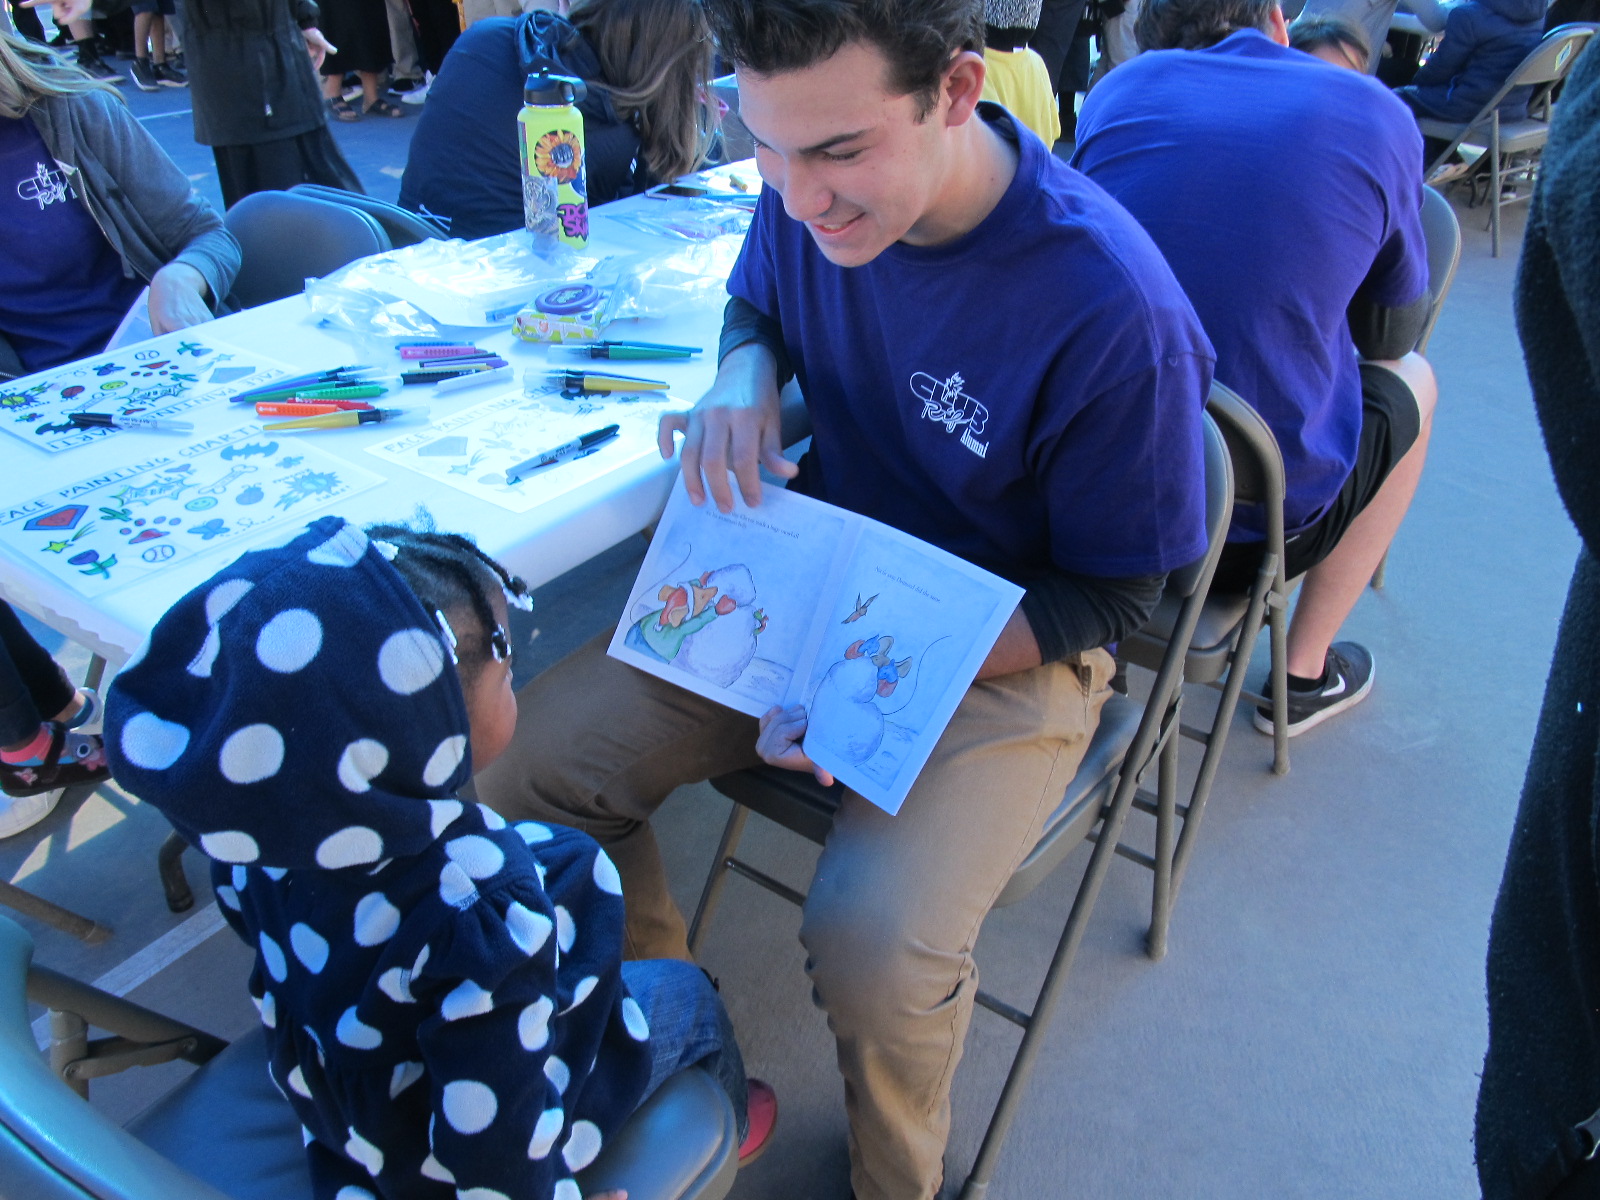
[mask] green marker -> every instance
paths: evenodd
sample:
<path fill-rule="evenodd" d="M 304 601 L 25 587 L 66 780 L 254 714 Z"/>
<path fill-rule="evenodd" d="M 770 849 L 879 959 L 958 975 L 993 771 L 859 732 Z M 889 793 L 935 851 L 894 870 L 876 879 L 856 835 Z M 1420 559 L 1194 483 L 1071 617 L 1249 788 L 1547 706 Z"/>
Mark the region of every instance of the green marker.
<path fill-rule="evenodd" d="M 702 348 L 643 342 L 613 341 L 601 341 L 592 343 L 565 346 L 564 349 L 579 356 L 594 359 L 629 360 L 662 360 L 685 359 L 701 352 Z"/>
<path fill-rule="evenodd" d="M 293 398 L 307 400 L 364 400 L 378 397 L 388 394 L 393 388 L 386 382 L 375 382 L 347 385 L 333 385 L 322 387 L 296 389 L 292 394 Z"/>

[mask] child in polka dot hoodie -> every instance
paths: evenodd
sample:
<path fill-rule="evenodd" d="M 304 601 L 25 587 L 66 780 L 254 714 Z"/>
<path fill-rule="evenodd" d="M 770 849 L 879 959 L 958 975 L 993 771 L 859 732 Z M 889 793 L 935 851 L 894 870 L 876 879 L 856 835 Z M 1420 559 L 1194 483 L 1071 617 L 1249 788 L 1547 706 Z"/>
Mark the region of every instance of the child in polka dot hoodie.
<path fill-rule="evenodd" d="M 105 742 L 119 783 L 163 812 L 186 839 L 209 856 L 222 913 L 257 952 L 249 986 L 269 1035 L 271 1074 L 305 1126 L 311 1176 L 318 1199 L 580 1200 L 576 1175 L 659 1082 L 692 1062 L 707 1065 L 729 1089 L 744 1130 L 745 1076 L 724 1010 L 703 974 L 687 962 L 620 963 L 623 909 L 616 869 L 590 838 L 571 829 L 505 820 L 453 795 L 472 773 L 504 750 L 516 721 L 505 607 L 527 590 L 464 539 L 385 525 L 364 532 L 338 518 L 322 518 L 285 546 L 248 553 L 180 601 L 159 621 L 144 652 L 121 671 L 107 698 Z"/>

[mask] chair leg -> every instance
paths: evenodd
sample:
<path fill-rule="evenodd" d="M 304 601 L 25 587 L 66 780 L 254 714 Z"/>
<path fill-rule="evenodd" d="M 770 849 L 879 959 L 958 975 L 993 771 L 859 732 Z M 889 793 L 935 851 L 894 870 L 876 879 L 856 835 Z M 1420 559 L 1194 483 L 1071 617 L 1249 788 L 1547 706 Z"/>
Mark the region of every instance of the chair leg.
<path fill-rule="evenodd" d="M 93 654 L 85 674 L 84 687 L 90 689 L 99 689 L 107 663 L 107 659 L 97 654 Z"/>
<path fill-rule="evenodd" d="M 1156 841 L 1153 866 L 1152 907 L 1151 925 L 1146 940 L 1147 956 L 1155 961 L 1164 959 L 1173 900 L 1173 871 L 1178 781 L 1177 770 L 1180 737 L 1176 725 L 1179 718 L 1179 705 L 1175 704 L 1169 715 L 1169 729 L 1158 756 L 1158 775 Z"/>
<path fill-rule="evenodd" d="M 158 851 L 158 870 L 169 910 L 175 913 L 185 912 L 193 907 L 194 897 L 183 868 L 182 857 L 187 845 L 180 835 L 174 831 L 168 835 Z"/>
<path fill-rule="evenodd" d="M 749 810 L 735 802 L 719 843 L 713 863 L 689 928 L 687 942 L 691 955 L 698 957 L 701 940 L 706 925 L 719 899 L 728 874 L 728 862 L 738 844 L 749 815 Z"/>
<path fill-rule="evenodd" d="M 104 943 L 112 934 L 112 929 L 6 882 L 0 881 L 0 904 L 44 923 L 90 945 Z"/>
<path fill-rule="evenodd" d="M 1498 258 L 1500 254 L 1501 238 L 1501 201 L 1502 177 L 1500 151 L 1500 130 L 1497 110 L 1491 117 L 1491 198 L 1492 257 Z"/>
<path fill-rule="evenodd" d="M 1375 590 L 1382 590 L 1386 582 L 1386 573 L 1389 551 L 1386 550 L 1375 570 L 1370 581 L 1371 588 Z"/>
<path fill-rule="evenodd" d="M 1268 597 L 1268 620 L 1270 637 L 1274 752 L 1273 773 L 1279 775 L 1287 774 L 1290 768 L 1288 743 L 1287 682 L 1287 596 L 1275 593 Z"/>
<path fill-rule="evenodd" d="M 1001 1149 L 1021 1101 L 1055 1009 L 1122 834 L 1138 784 L 1133 772 L 1125 772 L 1100 830 L 1087 870 L 1074 900 L 1065 929 L 1051 961 L 1008 1076 L 972 1168 L 959 1194 L 960 1200 L 982 1200 L 987 1196 Z"/>

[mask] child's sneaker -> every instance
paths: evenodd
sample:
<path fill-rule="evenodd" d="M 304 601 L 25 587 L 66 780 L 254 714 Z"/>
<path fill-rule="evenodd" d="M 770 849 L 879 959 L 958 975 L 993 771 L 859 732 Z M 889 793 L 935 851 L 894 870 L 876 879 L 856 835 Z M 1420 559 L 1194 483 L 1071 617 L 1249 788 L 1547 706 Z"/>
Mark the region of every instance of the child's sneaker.
<path fill-rule="evenodd" d="M 1287 735 L 1294 737 L 1360 702 L 1371 690 L 1375 673 L 1375 664 L 1372 654 L 1365 647 L 1353 642 L 1337 642 L 1331 646 L 1326 657 L 1325 678 L 1321 688 L 1311 692 L 1299 692 L 1290 687 L 1287 704 Z M 1253 720 L 1255 727 L 1263 733 L 1272 734 L 1274 730 L 1271 704 L 1257 708 Z"/>
<path fill-rule="evenodd" d="M 90 688 L 79 688 L 77 694 L 83 697 L 83 704 L 74 716 L 63 722 L 64 726 L 70 730 L 76 730 L 84 734 L 99 734 L 103 727 L 104 711 L 102 702 L 96 691 Z"/>
<path fill-rule="evenodd" d="M 186 87 L 188 83 L 186 76 L 170 62 L 164 62 L 153 65 L 153 74 L 160 85 L 172 87 Z"/>
<path fill-rule="evenodd" d="M 77 56 L 77 65 L 89 75 L 99 81 L 112 84 L 120 84 L 125 82 L 125 77 L 113 69 L 96 53 L 84 45 L 80 45 Z"/>
<path fill-rule="evenodd" d="M 59 802 L 64 789 L 58 788 L 54 790 L 27 797 L 0 796 L 0 839 L 7 838 L 34 826 L 50 814 Z"/>
<path fill-rule="evenodd" d="M 739 1167 L 744 1167 L 761 1155 L 770 1143 L 777 1119 L 777 1102 L 774 1089 L 768 1083 L 751 1077 L 747 1082 L 747 1133 L 739 1148 Z"/>

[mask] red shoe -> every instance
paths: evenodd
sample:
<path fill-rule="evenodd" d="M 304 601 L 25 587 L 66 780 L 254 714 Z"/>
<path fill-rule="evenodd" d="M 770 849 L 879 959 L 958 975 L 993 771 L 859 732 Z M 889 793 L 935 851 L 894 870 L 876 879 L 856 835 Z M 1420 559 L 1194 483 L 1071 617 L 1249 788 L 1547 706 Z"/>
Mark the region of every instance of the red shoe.
<path fill-rule="evenodd" d="M 739 1167 L 744 1167 L 761 1155 L 769 1144 L 777 1122 L 778 1108 L 775 1091 L 768 1083 L 750 1077 L 747 1081 L 747 1134 L 739 1149 Z"/>

